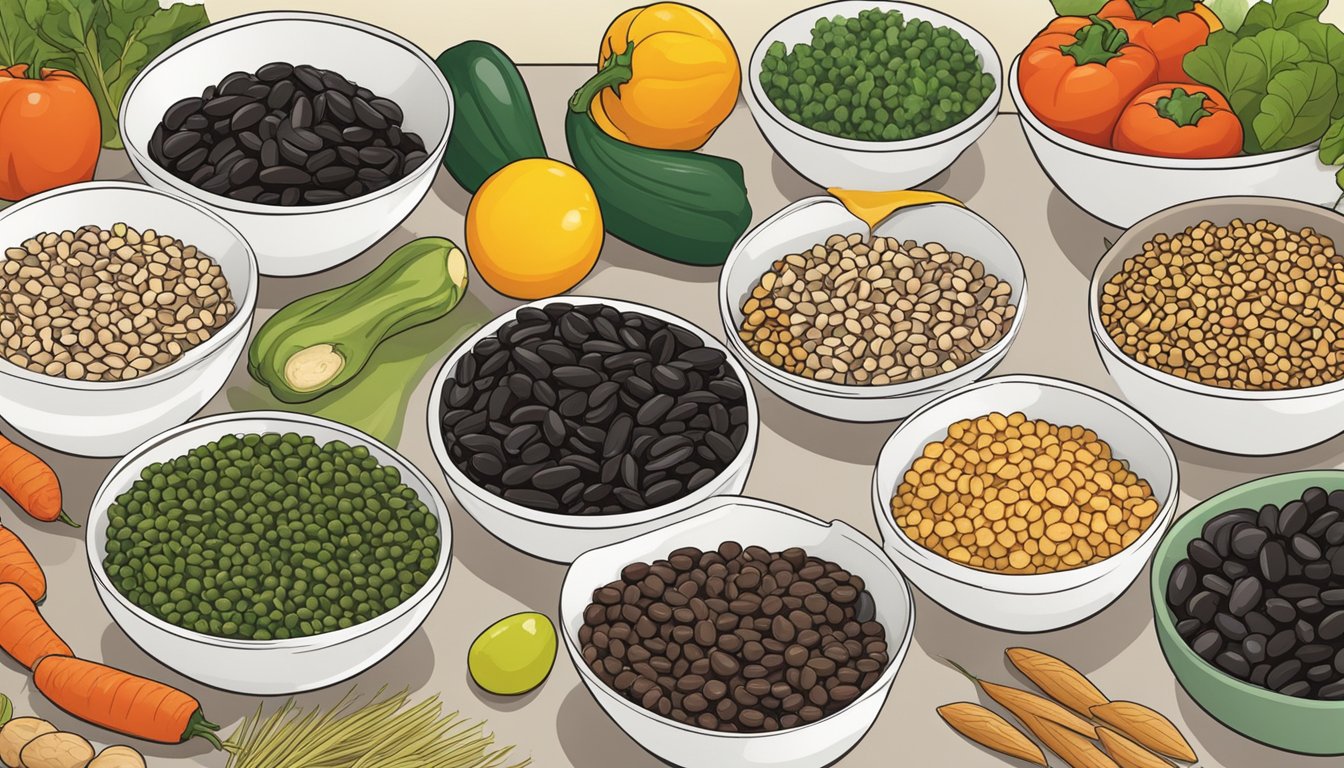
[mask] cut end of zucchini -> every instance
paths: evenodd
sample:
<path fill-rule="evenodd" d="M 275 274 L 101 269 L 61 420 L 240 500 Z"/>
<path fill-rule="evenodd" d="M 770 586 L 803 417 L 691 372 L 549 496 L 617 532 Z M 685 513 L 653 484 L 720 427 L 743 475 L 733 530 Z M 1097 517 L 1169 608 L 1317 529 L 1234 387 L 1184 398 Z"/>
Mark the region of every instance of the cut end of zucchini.
<path fill-rule="evenodd" d="M 461 289 L 465 289 L 468 281 L 468 273 L 467 260 L 465 255 L 458 247 L 452 247 L 447 257 L 447 270 L 450 280 Z"/>
<path fill-rule="evenodd" d="M 284 368 L 284 378 L 287 385 L 296 392 L 309 392 L 317 390 L 325 386 L 338 376 L 345 366 L 345 359 L 332 344 L 318 344 L 300 350 L 289 357 Z"/>

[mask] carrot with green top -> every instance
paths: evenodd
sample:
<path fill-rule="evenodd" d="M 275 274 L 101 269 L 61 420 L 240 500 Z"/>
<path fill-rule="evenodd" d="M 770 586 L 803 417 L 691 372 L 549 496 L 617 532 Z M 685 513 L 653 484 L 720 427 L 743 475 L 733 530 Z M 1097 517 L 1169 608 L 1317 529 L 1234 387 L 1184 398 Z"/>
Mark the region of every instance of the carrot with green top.
<path fill-rule="evenodd" d="M 12 531 L 0 525 L 0 583 L 18 585 L 34 603 L 39 603 L 44 599 L 46 591 L 46 581 L 44 573 L 32 554 L 21 539 Z"/>
<path fill-rule="evenodd" d="M 45 522 L 61 521 L 75 527 L 79 526 L 62 510 L 62 495 L 59 481 L 53 469 L 34 454 L 0 435 L 0 490 L 9 495 L 20 508 L 35 519 Z"/>
<path fill-rule="evenodd" d="M 0 645 L 9 655 L 29 669 L 33 669 L 43 658 L 53 655 L 72 655 L 72 650 L 55 632 L 40 614 L 35 604 L 24 590 L 13 584 L 0 584 Z"/>
<path fill-rule="evenodd" d="M 223 748 L 215 733 L 220 727 L 205 719 L 200 703 L 193 697 L 171 686 L 131 674 L 99 663 L 63 656 L 45 656 L 33 671 L 34 684 L 43 695 L 60 709 L 86 722 L 135 738 L 162 743 L 181 743 L 195 737 L 204 738 L 218 749 Z"/>

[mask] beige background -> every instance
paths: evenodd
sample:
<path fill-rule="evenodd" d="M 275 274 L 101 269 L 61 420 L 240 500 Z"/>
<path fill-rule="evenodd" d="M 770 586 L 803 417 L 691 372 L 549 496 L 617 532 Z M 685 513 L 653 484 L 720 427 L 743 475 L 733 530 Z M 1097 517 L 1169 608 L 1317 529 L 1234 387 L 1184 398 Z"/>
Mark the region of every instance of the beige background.
<path fill-rule="evenodd" d="M 314 10 L 365 20 L 403 35 L 433 55 L 462 40 L 476 38 L 492 41 L 520 63 L 593 63 L 601 36 L 609 22 L 636 0 L 349 0 L 204 0 L 212 21 L 262 10 Z M 970 23 L 990 40 L 1007 64 L 1054 15 L 1050 0 L 921 0 L 920 4 L 940 10 Z M 712 15 L 731 37 L 740 56 L 745 59 L 770 27 L 793 12 L 817 5 L 817 0 L 700 0 L 690 3 Z M 1325 13 L 1325 19 L 1344 26 L 1344 3 L 1334 2 Z"/>
<path fill-rule="evenodd" d="M 563 652 L 544 686 L 518 699 L 484 695 L 467 680 L 465 656 L 468 643 L 490 622 L 523 609 L 555 614 L 564 567 L 527 558 L 491 537 L 453 502 L 427 444 L 424 410 L 436 362 L 412 393 L 399 448 L 435 480 L 453 511 L 454 560 L 446 591 L 424 627 L 388 659 L 351 682 L 366 692 L 409 687 L 419 695 L 442 694 L 450 708 L 487 721 L 503 743 L 514 743 L 540 767 L 653 768 L 662 765 L 612 725 L 582 686 Z M 837 765 L 847 768 L 895 764 L 944 768 L 998 768 L 1001 758 L 964 741 L 936 719 L 935 706 L 976 697 L 968 682 L 938 659 L 952 658 L 991 680 L 1010 681 L 1001 656 L 1009 645 L 1028 644 L 1072 661 L 1112 697 L 1138 700 L 1157 708 L 1181 725 L 1207 766 L 1231 768 L 1325 768 L 1341 761 L 1279 753 L 1235 735 L 1207 716 L 1180 689 L 1162 659 L 1153 631 L 1146 573 L 1120 600 L 1095 618 L 1067 630 L 1035 636 L 1011 635 L 970 624 L 917 594 L 915 638 L 885 708 L 869 735 Z M 1015 245 L 1026 266 L 1034 297 L 1019 337 L 996 373 L 1032 372 L 1070 379 L 1115 393 L 1090 341 L 1085 304 L 1087 279 L 1114 229 L 1092 218 L 1054 190 L 1034 162 L 1013 116 L 1000 116 L 983 139 L 929 186 L 962 199 L 996 225 Z M 838 423 L 798 410 L 756 386 L 762 421 L 758 453 L 745 491 L 829 519 L 842 519 L 873 537 L 878 536 L 867 494 L 875 456 L 894 425 Z M 48 573 L 52 588 L 42 612 L 79 653 L 177 684 L 199 696 L 209 717 L 231 727 L 260 704 L 274 709 L 280 699 L 259 700 L 209 689 L 169 671 L 135 647 L 111 622 L 92 591 L 81 531 L 33 524 L 0 501 L 0 516 L 28 542 Z M 608 238 L 599 265 L 575 292 L 636 300 L 669 309 L 721 336 L 714 291 L 718 270 L 671 264 Z M 258 320 L 302 294 L 350 281 L 377 265 L 392 249 L 420 235 L 444 235 L 461 243 L 468 195 L 441 171 L 430 194 L 410 217 L 362 257 L 319 276 L 261 281 Z M 774 156 L 741 104 L 705 149 L 742 162 L 756 222 L 792 201 L 820 192 Z M 1181 509 L 1249 478 L 1292 469 L 1344 466 L 1344 438 L 1298 454 L 1267 459 L 1234 458 L 1175 443 L 1181 463 Z M 551 154 L 566 157 L 560 121 L 566 99 L 584 76 L 580 67 L 525 68 Z M 76 722 L 33 693 L 22 670 L 8 658 L 0 660 L 0 690 L 14 697 L 16 713 L 34 712 L 105 745 L 118 738 Z M 66 508 L 82 520 L 98 483 L 114 462 L 71 457 L 34 447 L 57 468 L 66 487 Z M 177 747 L 150 746 L 152 765 L 223 768 L 225 759 L 198 742 Z M 470 293 L 449 320 L 477 323 L 513 305 L 474 277 Z M 253 386 L 241 364 L 206 413 L 251 407 Z M 100 178 L 136 178 L 122 155 L 108 152 L 99 169 Z M 302 704 L 332 703 L 349 688 L 343 684 L 299 698 Z M 442 360 L 457 338 L 446 335 L 435 355 Z"/>

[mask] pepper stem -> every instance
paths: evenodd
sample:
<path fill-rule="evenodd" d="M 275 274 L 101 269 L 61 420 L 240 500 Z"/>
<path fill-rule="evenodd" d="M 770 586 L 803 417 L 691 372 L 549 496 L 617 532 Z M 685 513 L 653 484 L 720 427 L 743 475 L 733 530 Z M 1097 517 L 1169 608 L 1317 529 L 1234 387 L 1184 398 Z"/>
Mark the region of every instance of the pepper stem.
<path fill-rule="evenodd" d="M 1155 106 L 1158 115 L 1171 121 L 1180 127 L 1195 126 L 1204 118 L 1212 114 L 1205 106 L 1207 99 L 1207 94 L 1201 91 L 1188 92 L 1183 88 L 1174 88 L 1170 95 L 1159 98 Z"/>
<path fill-rule="evenodd" d="M 635 45 L 628 42 L 626 50 L 613 56 L 587 81 L 576 91 L 569 103 L 570 110 L 574 112 L 586 112 L 601 90 L 609 87 L 619 96 L 620 86 L 630 81 L 633 75 L 631 63 Z"/>
<path fill-rule="evenodd" d="M 1072 57 L 1078 66 L 1089 64 L 1105 64 L 1120 54 L 1120 49 L 1129 43 L 1128 34 L 1109 21 L 1093 14 L 1089 25 L 1078 30 L 1075 34 L 1075 43 L 1061 46 L 1059 50 L 1065 55 Z"/>

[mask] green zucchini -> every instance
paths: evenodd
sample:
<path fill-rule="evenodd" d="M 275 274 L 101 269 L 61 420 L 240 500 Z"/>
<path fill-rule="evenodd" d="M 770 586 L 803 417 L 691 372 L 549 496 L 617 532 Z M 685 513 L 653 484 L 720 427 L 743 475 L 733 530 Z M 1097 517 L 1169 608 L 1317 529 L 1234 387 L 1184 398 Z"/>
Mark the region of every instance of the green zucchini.
<path fill-rule="evenodd" d="M 266 321 L 254 338 L 248 352 L 248 372 L 282 402 L 297 403 L 311 400 L 350 381 L 364 366 L 375 348 L 384 340 L 407 329 L 440 318 L 454 308 L 465 293 L 468 272 L 465 254 L 445 238 L 425 237 L 411 242 L 395 250 L 382 264 L 354 282 L 301 298 L 280 309 Z"/>
<path fill-rule="evenodd" d="M 589 180 L 598 198 L 606 231 L 629 244 L 672 261 L 703 266 L 722 265 L 732 246 L 749 226 L 752 217 L 741 165 L 732 160 L 690 151 L 665 150 L 640 147 L 616 139 L 603 132 L 586 111 L 567 110 L 566 135 L 573 165 Z"/>
<path fill-rule="evenodd" d="M 454 98 L 454 118 L 442 164 L 467 191 L 474 193 L 486 179 L 505 165 L 520 159 L 547 156 L 529 93 L 515 64 L 496 46 L 484 41 L 470 40 L 444 51 L 435 61 L 449 84 Z"/>

